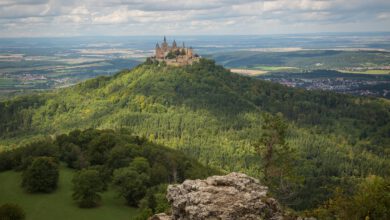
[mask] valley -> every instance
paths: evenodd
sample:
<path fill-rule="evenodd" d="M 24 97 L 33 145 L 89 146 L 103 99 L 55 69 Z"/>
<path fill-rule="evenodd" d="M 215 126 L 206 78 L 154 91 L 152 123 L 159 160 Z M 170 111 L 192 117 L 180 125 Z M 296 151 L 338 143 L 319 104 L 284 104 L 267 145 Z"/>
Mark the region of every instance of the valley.
<path fill-rule="evenodd" d="M 303 88 L 311 89 L 330 90 L 349 94 L 374 96 L 387 98 L 386 88 L 378 91 L 380 87 L 387 87 L 388 83 L 390 61 L 388 38 L 388 33 L 378 33 L 369 36 L 356 34 L 352 35 L 342 34 L 332 36 L 322 35 L 250 36 L 225 36 L 220 42 L 215 36 L 179 37 L 190 44 L 204 57 L 213 59 L 227 68 L 239 70 L 248 75 L 268 74 L 263 79 L 271 80 L 287 85 L 299 85 Z M 156 37 L 83 37 L 79 38 L 25 39 L 0 39 L 0 100 L 20 94 L 26 94 L 70 86 L 87 79 L 102 75 L 107 76 L 112 75 L 123 69 L 130 69 L 141 63 L 153 53 L 153 45 L 160 40 Z M 373 82 L 369 76 L 364 79 L 368 84 L 355 81 L 353 76 L 349 77 L 342 90 L 337 89 L 337 83 L 331 82 L 327 83 L 318 78 L 318 82 L 307 84 L 298 82 L 306 79 L 303 75 L 295 74 L 293 79 L 288 73 L 307 73 L 316 70 L 332 70 L 345 73 L 368 75 L 384 75 Z M 278 80 L 281 74 L 285 77 L 285 82 Z M 373 41 L 383 42 L 375 45 Z M 330 36 L 335 40 L 329 40 Z M 317 75 L 313 74 L 311 78 Z"/>

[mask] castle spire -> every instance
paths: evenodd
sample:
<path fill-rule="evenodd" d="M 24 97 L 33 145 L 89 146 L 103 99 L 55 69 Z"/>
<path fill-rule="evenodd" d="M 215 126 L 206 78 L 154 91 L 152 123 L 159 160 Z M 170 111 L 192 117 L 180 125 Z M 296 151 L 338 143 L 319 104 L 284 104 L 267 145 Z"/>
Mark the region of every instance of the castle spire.
<path fill-rule="evenodd" d="M 172 47 L 175 48 L 177 48 L 177 44 L 175 40 L 174 39 Z"/>
<path fill-rule="evenodd" d="M 185 48 L 185 43 L 183 41 L 183 48 Z"/>
<path fill-rule="evenodd" d="M 166 41 L 166 36 L 164 36 L 164 44 Z"/>
<path fill-rule="evenodd" d="M 156 48 L 160 48 L 159 43 L 157 43 L 156 46 Z"/>

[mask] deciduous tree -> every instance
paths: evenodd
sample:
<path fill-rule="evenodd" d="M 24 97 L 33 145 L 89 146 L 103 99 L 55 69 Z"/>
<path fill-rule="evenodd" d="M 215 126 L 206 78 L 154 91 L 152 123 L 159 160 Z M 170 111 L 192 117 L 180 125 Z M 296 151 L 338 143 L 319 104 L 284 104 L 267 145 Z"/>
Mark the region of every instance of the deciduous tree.
<path fill-rule="evenodd" d="M 59 176 L 58 163 L 54 158 L 50 157 L 39 157 L 34 159 L 31 165 L 24 171 L 22 181 L 22 186 L 29 192 L 50 192 L 56 189 L 58 181 Z"/>
<path fill-rule="evenodd" d="M 97 206 L 101 199 L 99 193 L 103 191 L 104 185 L 97 170 L 89 170 L 85 169 L 76 173 L 72 181 L 73 183 L 73 192 L 72 196 L 74 200 L 76 200 L 79 206 L 83 208 L 89 208 Z"/>

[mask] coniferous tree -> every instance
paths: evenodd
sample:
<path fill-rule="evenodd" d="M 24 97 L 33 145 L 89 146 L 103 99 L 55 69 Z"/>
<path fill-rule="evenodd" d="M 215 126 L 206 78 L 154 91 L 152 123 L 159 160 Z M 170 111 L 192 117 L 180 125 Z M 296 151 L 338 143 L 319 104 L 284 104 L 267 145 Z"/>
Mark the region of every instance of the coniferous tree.
<path fill-rule="evenodd" d="M 292 199 L 299 186 L 300 179 L 297 175 L 294 168 L 295 152 L 290 148 L 286 142 L 287 124 L 283 118 L 283 114 L 279 113 L 275 115 L 265 114 L 263 116 L 262 134 L 258 141 L 254 146 L 256 151 L 262 160 L 261 165 L 264 175 L 263 179 L 266 185 L 270 187 L 272 191 L 276 192 L 277 197 L 284 202 L 287 202 Z"/>

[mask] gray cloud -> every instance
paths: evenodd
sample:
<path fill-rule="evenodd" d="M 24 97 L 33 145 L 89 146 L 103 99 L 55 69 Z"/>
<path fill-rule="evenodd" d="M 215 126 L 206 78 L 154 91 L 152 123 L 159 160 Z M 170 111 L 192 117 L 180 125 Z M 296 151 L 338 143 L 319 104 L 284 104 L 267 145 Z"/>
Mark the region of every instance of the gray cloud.
<path fill-rule="evenodd" d="M 138 34 L 142 35 L 167 33 L 174 34 L 256 34 L 279 33 L 329 31 L 390 31 L 390 1 L 386 0 L 252 0 L 200 0 L 194 1 L 156 0 L 10 0 L 0 0 L 0 28 L 5 31 L 0 32 L 0 37 L 32 35 L 36 36 L 47 35 L 103 35 L 109 33 L 115 35 Z"/>
<path fill-rule="evenodd" d="M 45 4 L 49 2 L 49 0 L 3 0 L 1 1 L 0 2 L 0 6 L 4 6 L 21 5 L 34 5 Z"/>

